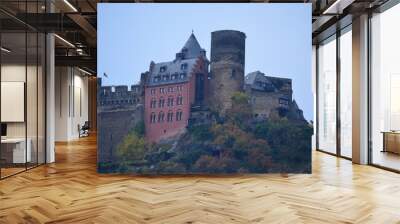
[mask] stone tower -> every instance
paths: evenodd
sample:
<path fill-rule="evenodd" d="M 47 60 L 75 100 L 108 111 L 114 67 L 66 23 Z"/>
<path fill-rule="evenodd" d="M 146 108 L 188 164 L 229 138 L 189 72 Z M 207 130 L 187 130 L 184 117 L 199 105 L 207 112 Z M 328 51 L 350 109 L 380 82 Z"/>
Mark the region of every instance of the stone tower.
<path fill-rule="evenodd" d="M 245 42 L 246 36 L 243 32 L 231 30 L 223 30 L 212 32 L 211 37 L 211 52 L 210 81 L 209 105 L 212 110 L 220 112 L 223 116 L 226 110 L 231 108 L 232 104 L 231 98 L 234 93 L 239 91 L 243 91 L 244 87 L 245 50 Z"/>

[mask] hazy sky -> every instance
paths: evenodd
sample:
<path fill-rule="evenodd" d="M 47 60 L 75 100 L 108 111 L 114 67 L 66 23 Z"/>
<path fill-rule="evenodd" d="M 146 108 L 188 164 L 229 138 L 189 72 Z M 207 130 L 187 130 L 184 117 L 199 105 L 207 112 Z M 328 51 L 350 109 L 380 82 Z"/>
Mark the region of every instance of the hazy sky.
<path fill-rule="evenodd" d="M 211 32 L 224 29 L 238 30 L 246 33 L 246 49 L 245 74 L 258 70 L 270 76 L 292 78 L 294 92 L 293 96 L 303 111 L 307 120 L 313 119 L 313 102 L 311 84 L 311 4 L 266 4 L 262 3 L 218 4 L 173 4 L 129 3 L 111 4 L 103 3 L 98 5 L 98 75 L 103 78 L 103 85 L 129 85 L 139 82 L 141 72 L 147 71 L 151 60 L 158 62 L 170 61 L 174 59 L 176 53 L 180 51 L 193 30 L 196 37 L 202 48 L 206 49 L 208 58 L 210 58 L 210 50 Z M 108 78 L 103 77 L 103 73 L 107 74 Z"/>

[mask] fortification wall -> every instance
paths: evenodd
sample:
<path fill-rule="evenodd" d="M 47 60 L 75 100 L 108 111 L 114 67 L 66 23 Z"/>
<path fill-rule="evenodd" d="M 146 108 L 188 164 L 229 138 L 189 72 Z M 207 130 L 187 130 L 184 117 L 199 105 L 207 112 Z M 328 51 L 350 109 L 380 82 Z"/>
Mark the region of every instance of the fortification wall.
<path fill-rule="evenodd" d="M 244 90 L 244 76 L 245 54 L 245 39 L 246 37 L 244 33 L 238 31 L 228 30 L 218 31 L 212 32 L 211 38 L 211 46 L 210 83 L 210 92 L 208 100 L 209 107 L 214 110 L 224 114 L 227 109 L 231 108 L 232 104 L 231 98 L 235 92 L 242 91 Z"/>

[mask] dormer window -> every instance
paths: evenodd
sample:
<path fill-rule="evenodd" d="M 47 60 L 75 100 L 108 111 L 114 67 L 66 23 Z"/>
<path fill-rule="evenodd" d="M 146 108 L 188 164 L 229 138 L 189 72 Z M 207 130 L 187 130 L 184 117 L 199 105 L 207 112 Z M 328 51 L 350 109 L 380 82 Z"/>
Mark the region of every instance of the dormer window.
<path fill-rule="evenodd" d="M 181 73 L 179 78 L 182 79 L 183 79 L 187 76 L 186 75 L 185 73 Z"/>
<path fill-rule="evenodd" d="M 181 63 L 181 70 L 186 70 L 188 66 L 188 64 L 187 63 L 183 63 L 182 65 Z"/>
<path fill-rule="evenodd" d="M 162 79 L 164 81 L 165 81 L 169 80 L 169 76 L 168 75 L 164 75 Z"/>
<path fill-rule="evenodd" d="M 165 72 L 167 67 L 165 66 L 161 66 L 160 68 L 160 72 Z"/>
<path fill-rule="evenodd" d="M 157 76 L 153 78 L 153 82 L 157 82 L 161 80 L 161 77 L 159 76 Z"/>

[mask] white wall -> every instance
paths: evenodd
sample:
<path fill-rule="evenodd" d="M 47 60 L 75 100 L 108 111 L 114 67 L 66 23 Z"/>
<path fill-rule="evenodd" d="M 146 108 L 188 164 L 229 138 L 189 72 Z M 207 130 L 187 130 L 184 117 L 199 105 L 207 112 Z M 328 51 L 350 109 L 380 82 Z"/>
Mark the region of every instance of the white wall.
<path fill-rule="evenodd" d="M 25 76 L 27 71 L 29 75 L 28 77 L 30 86 L 36 86 L 36 80 L 31 80 L 30 74 L 36 74 L 36 67 L 32 66 L 28 66 L 16 64 L 6 64 L 1 66 L 1 81 L 8 82 L 8 81 L 12 82 L 13 81 L 22 82 L 26 83 Z M 37 117 L 36 113 L 31 113 L 33 106 L 36 112 L 36 88 L 27 88 L 27 106 L 32 108 L 27 110 L 27 118 L 29 123 L 28 126 L 28 136 L 29 138 L 30 128 L 32 128 L 32 130 L 36 130 L 36 121 Z M 7 133 L 9 137 L 25 137 L 25 122 L 7 122 Z M 3 110 L 7 110 L 9 108 L 0 108 Z M 35 124 L 31 124 L 32 121 Z"/>
<path fill-rule="evenodd" d="M 319 129 L 318 138 L 318 146 L 320 150 L 322 150 L 333 153 L 336 153 L 336 106 L 336 59 L 336 39 L 332 39 L 326 43 L 320 45 L 318 49 L 318 87 L 319 91 L 318 98 L 318 115 L 319 113 L 318 120 Z"/>
<path fill-rule="evenodd" d="M 45 92 L 44 87 L 44 76 L 41 66 L 31 65 L 25 66 L 25 64 L 11 63 L 13 64 L 3 64 L 1 67 L 2 82 L 24 82 L 26 85 L 26 107 L 24 101 L 20 113 L 26 113 L 26 120 L 19 122 L 7 122 L 7 137 L 12 138 L 24 138 L 25 134 L 29 140 L 30 146 L 32 153 L 32 161 L 35 162 L 38 157 L 40 163 L 44 163 L 45 138 L 44 140 L 45 132 L 44 128 L 45 124 L 44 107 Z M 4 112 L 13 113 L 13 111 L 8 111 L 16 108 L 3 107 L 0 109 Z M 8 97 L 3 95 L 2 97 Z"/>
<path fill-rule="evenodd" d="M 56 80 L 55 87 L 56 85 L 55 98 L 55 141 L 70 141 L 79 138 L 78 125 L 83 125 L 88 119 L 88 78 L 82 75 L 85 75 L 75 68 L 69 67 L 56 67 Z"/>

